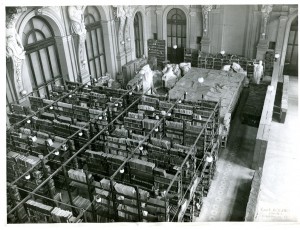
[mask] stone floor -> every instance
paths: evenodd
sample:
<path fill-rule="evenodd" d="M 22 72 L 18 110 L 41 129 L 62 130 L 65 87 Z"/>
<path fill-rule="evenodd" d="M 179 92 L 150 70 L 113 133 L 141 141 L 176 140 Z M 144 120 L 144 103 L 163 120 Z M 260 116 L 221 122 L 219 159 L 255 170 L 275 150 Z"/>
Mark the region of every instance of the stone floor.
<path fill-rule="evenodd" d="M 285 123 L 272 122 L 271 127 L 269 143 L 267 149 L 263 171 L 259 196 L 255 221 L 300 221 L 300 172 L 299 129 L 298 104 L 298 77 L 290 77 L 289 84 L 289 95 L 288 110 Z"/>
<path fill-rule="evenodd" d="M 204 200 L 203 206 L 199 217 L 194 220 L 197 221 L 243 221 L 244 219 L 245 213 L 251 186 L 251 181 L 254 174 L 253 170 L 249 169 L 252 160 L 257 130 L 256 128 L 241 124 L 240 117 L 241 110 L 245 102 L 248 90 L 245 88 L 242 93 L 238 107 L 232 121 L 230 137 L 228 141 L 227 147 L 220 152 L 220 157 L 217 163 L 217 170 L 207 197 Z"/>

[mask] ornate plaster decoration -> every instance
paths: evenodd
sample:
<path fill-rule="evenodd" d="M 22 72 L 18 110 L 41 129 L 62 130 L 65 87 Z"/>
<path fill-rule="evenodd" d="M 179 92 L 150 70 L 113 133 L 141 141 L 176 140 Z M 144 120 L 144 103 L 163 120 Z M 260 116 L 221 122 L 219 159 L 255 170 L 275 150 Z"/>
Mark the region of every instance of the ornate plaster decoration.
<path fill-rule="evenodd" d="M 272 11 L 273 5 L 263 5 L 261 9 L 263 22 L 262 36 L 263 41 L 264 40 L 266 39 L 266 35 L 267 23 L 270 16 L 270 14 Z"/>
<path fill-rule="evenodd" d="M 203 22 L 203 35 L 206 36 L 208 35 L 208 15 L 211 10 L 212 10 L 213 6 L 211 5 L 204 5 L 202 6 Z"/>
<path fill-rule="evenodd" d="M 26 11 L 27 9 L 23 7 L 13 7 L 7 9 L 6 20 L 6 56 L 8 59 L 11 58 L 13 62 L 13 66 L 14 78 L 16 85 L 16 89 L 17 89 L 19 93 L 23 90 L 22 73 L 22 66 L 23 62 L 25 59 L 25 53 L 23 45 L 19 35 L 16 30 L 16 22 L 20 16 L 22 12 Z"/>
<path fill-rule="evenodd" d="M 76 39 L 77 51 L 79 64 L 82 71 L 83 69 L 84 71 L 86 62 L 84 56 L 84 45 L 86 37 L 86 31 L 84 21 L 84 6 L 69 6 L 68 9 L 69 16 L 71 21 L 71 31 L 73 34 L 78 36 L 78 39 Z"/>

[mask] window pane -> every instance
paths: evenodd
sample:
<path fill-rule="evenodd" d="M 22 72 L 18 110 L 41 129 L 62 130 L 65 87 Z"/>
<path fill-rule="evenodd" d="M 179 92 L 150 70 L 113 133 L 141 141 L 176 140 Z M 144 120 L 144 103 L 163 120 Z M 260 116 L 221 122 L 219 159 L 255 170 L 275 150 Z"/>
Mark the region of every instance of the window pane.
<path fill-rule="evenodd" d="M 34 33 L 36 34 L 37 41 L 45 40 L 44 39 L 44 38 L 42 34 L 38 32 Z"/>
<path fill-rule="evenodd" d="M 100 63 L 100 58 L 96 58 L 95 60 L 96 70 L 96 76 L 99 77 L 101 76 Z"/>
<path fill-rule="evenodd" d="M 290 31 L 289 35 L 288 44 L 292 44 L 294 40 L 295 32 L 296 31 Z"/>
<path fill-rule="evenodd" d="M 298 31 L 296 31 L 296 35 L 295 44 L 298 45 Z"/>
<path fill-rule="evenodd" d="M 177 42 L 178 44 L 177 43 L 178 48 L 181 48 L 181 38 L 177 38 Z"/>
<path fill-rule="evenodd" d="M 177 25 L 177 37 L 181 37 L 182 36 L 181 32 L 181 28 L 182 26 L 181 25 Z"/>
<path fill-rule="evenodd" d="M 31 57 L 32 63 L 34 69 L 33 69 L 38 86 L 42 85 L 43 84 L 44 84 L 42 73 L 41 67 L 41 63 L 39 62 L 39 58 L 37 52 L 33 52 L 35 53 L 31 53 Z"/>
<path fill-rule="evenodd" d="M 94 57 L 98 56 L 98 52 L 97 43 L 96 31 L 94 30 L 91 31 L 92 40 L 92 44 L 91 44 L 93 47 L 93 53 Z"/>
<path fill-rule="evenodd" d="M 169 37 L 167 38 L 168 42 L 167 46 L 170 47 L 172 46 L 171 41 L 171 37 Z"/>
<path fill-rule="evenodd" d="M 29 56 L 27 55 L 25 59 L 26 60 L 26 64 L 28 68 L 26 69 L 28 69 L 28 73 L 30 77 L 31 85 L 34 87 L 32 88 L 36 88 L 36 84 L 35 83 L 34 78 L 30 64 Z"/>
<path fill-rule="evenodd" d="M 167 36 L 171 36 L 171 26 L 167 25 Z"/>
<path fill-rule="evenodd" d="M 52 76 L 49 64 L 48 56 L 47 55 L 45 47 L 44 49 L 43 49 L 39 51 L 40 53 L 42 64 L 43 68 L 46 81 L 48 81 L 52 79 Z"/>
<path fill-rule="evenodd" d="M 176 36 L 176 24 L 173 24 L 172 27 L 172 36 Z"/>
<path fill-rule="evenodd" d="M 103 40 L 101 30 L 101 28 L 97 28 L 98 43 L 99 48 L 100 52 L 101 53 L 99 54 L 104 53 Z"/>
<path fill-rule="evenodd" d="M 41 98 L 45 98 L 45 95 L 47 95 L 46 89 L 47 88 L 43 87 L 39 89 L 40 96 Z"/>
<path fill-rule="evenodd" d="M 186 25 L 182 25 L 182 37 L 186 37 Z"/>
<path fill-rule="evenodd" d="M 102 74 L 103 76 L 106 72 L 107 71 L 105 67 L 105 57 L 103 54 L 100 58 L 101 64 Z"/>
<path fill-rule="evenodd" d="M 48 47 L 48 51 L 49 51 L 50 58 L 52 69 L 52 70 L 54 77 L 60 76 L 58 63 L 57 62 L 56 55 L 57 57 L 56 52 L 53 44 L 52 46 Z"/>
<path fill-rule="evenodd" d="M 27 44 L 31 44 L 35 42 L 35 40 L 34 33 L 31 33 L 28 38 L 28 40 Z"/>
<path fill-rule="evenodd" d="M 182 38 L 182 47 L 185 48 L 186 46 L 186 38 Z"/>
<path fill-rule="evenodd" d="M 91 43 L 91 39 L 90 35 L 91 36 L 90 32 L 87 32 L 86 37 L 86 42 L 87 50 L 88 56 L 87 54 L 88 58 L 89 59 L 93 58 Z"/>
<path fill-rule="evenodd" d="M 43 25 L 44 27 L 44 22 L 38 18 L 33 17 L 32 20 L 34 28 L 37 29 L 42 30 Z"/>
<path fill-rule="evenodd" d="M 90 69 L 91 73 L 90 73 L 92 77 L 95 77 L 96 76 L 94 64 L 94 61 L 90 61 Z"/>

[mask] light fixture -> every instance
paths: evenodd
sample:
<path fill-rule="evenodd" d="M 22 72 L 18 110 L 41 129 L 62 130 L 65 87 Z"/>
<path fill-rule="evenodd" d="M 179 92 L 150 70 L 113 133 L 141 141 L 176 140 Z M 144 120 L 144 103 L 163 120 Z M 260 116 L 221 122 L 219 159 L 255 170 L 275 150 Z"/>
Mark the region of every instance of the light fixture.
<path fill-rule="evenodd" d="M 52 110 L 53 110 L 53 106 L 50 106 L 49 109 Z"/>
<path fill-rule="evenodd" d="M 28 175 L 25 175 L 25 179 L 29 180 L 31 178 L 30 174 L 26 174 Z"/>
<path fill-rule="evenodd" d="M 21 92 L 21 96 L 24 96 L 22 97 L 26 96 L 27 92 L 26 90 L 22 90 Z"/>
<path fill-rule="evenodd" d="M 35 136 L 31 137 L 32 141 L 32 142 L 36 142 L 37 140 L 37 138 L 38 137 Z"/>
<path fill-rule="evenodd" d="M 139 149 L 142 150 L 143 150 L 143 146 L 140 146 Z"/>
<path fill-rule="evenodd" d="M 155 128 L 155 132 L 158 132 L 158 128 Z"/>
<path fill-rule="evenodd" d="M 119 42 L 123 45 L 126 43 L 123 41 Z"/>
<path fill-rule="evenodd" d="M 65 151 L 67 150 L 67 148 L 66 144 L 63 144 L 61 147 L 62 150 Z"/>
<path fill-rule="evenodd" d="M 102 200 L 103 199 L 99 196 L 96 197 L 96 202 L 100 203 Z"/>
<path fill-rule="evenodd" d="M 55 151 L 54 154 L 54 155 L 58 156 L 59 155 L 59 151 Z"/>
<path fill-rule="evenodd" d="M 161 113 L 164 117 L 166 115 L 166 111 L 162 110 L 164 111 L 161 111 Z"/>
<path fill-rule="evenodd" d="M 207 156 L 206 158 L 206 162 L 211 163 L 213 161 L 213 157 L 211 156 Z"/>
<path fill-rule="evenodd" d="M 203 77 L 199 77 L 198 80 L 198 81 L 201 85 L 204 81 L 204 78 Z"/>
<path fill-rule="evenodd" d="M 265 36 L 267 34 L 263 33 L 262 32 L 262 36 Z"/>
<path fill-rule="evenodd" d="M 281 54 L 275 53 L 274 58 L 275 58 L 275 62 L 279 59 L 280 55 Z"/>
<path fill-rule="evenodd" d="M 159 120 L 159 115 L 155 115 L 155 119 L 158 120 Z"/>
<path fill-rule="evenodd" d="M 118 103 L 115 103 L 115 106 L 118 107 Z"/>
<path fill-rule="evenodd" d="M 148 211 L 143 210 L 142 212 L 143 216 L 147 216 L 148 215 Z"/>
<path fill-rule="evenodd" d="M 222 55 L 226 54 L 225 53 L 225 51 L 223 50 L 219 53 Z"/>
<path fill-rule="evenodd" d="M 31 120 L 27 120 L 27 123 L 30 124 L 31 122 Z"/>
<path fill-rule="evenodd" d="M 177 44 L 173 45 L 173 49 L 177 49 L 177 45 L 175 45 Z"/>
<path fill-rule="evenodd" d="M 129 92 L 129 95 L 132 95 L 132 92 Z"/>
<path fill-rule="evenodd" d="M 179 100 L 178 103 L 181 103 L 181 100 Z"/>
<path fill-rule="evenodd" d="M 103 117 L 101 116 L 99 116 L 99 120 L 102 120 Z"/>
<path fill-rule="evenodd" d="M 124 169 L 123 167 L 120 171 L 121 175 L 122 174 L 124 173 Z"/>
<path fill-rule="evenodd" d="M 81 132 L 79 132 L 78 135 L 81 136 L 84 134 Z"/>
<path fill-rule="evenodd" d="M 171 116 L 171 113 L 170 112 L 166 115 Z"/>

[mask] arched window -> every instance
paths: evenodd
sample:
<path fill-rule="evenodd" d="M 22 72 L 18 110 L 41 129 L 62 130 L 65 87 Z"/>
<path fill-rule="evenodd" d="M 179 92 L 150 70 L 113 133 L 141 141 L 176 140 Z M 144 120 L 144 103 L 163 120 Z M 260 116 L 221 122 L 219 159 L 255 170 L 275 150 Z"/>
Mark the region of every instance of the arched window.
<path fill-rule="evenodd" d="M 46 20 L 37 16 L 30 19 L 26 25 L 23 32 L 23 41 L 24 48 L 26 52 L 26 63 L 28 68 L 28 72 L 30 76 L 31 84 L 33 88 L 34 95 L 40 97 L 49 97 L 50 92 L 51 88 L 51 84 L 48 83 L 62 77 L 60 64 L 56 45 L 54 37 L 54 33 L 51 27 Z"/>
<path fill-rule="evenodd" d="M 136 57 L 139 58 L 144 54 L 143 37 L 143 30 L 142 17 L 140 13 L 138 12 L 137 12 L 134 18 L 134 27 L 135 43 Z"/>
<path fill-rule="evenodd" d="M 167 16 L 167 34 L 168 60 L 170 60 L 172 64 L 173 63 L 178 63 L 183 61 L 184 57 L 184 49 L 186 46 L 186 17 L 183 11 L 177 8 L 175 8 L 170 10 Z M 175 50 L 173 47 L 175 44 L 177 47 Z"/>
<path fill-rule="evenodd" d="M 86 40 L 86 49 L 87 57 L 88 61 L 89 71 L 92 77 L 99 77 L 104 75 L 107 71 L 104 42 L 103 36 L 103 32 L 101 22 L 101 17 L 96 7 L 87 7 L 84 12 L 86 31 L 87 29 Z"/>

